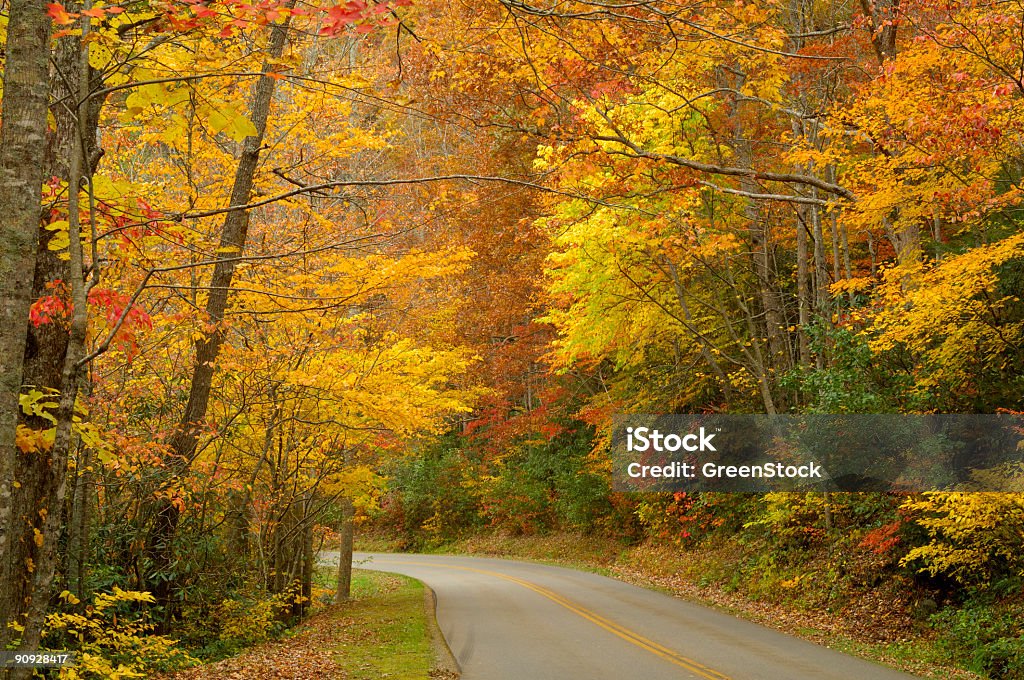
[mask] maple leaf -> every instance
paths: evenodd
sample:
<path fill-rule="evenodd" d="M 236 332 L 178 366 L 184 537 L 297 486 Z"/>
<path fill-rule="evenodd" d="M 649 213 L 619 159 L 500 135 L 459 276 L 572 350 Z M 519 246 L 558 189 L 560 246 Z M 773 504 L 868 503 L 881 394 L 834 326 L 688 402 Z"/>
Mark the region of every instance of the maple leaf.
<path fill-rule="evenodd" d="M 73 23 L 78 16 L 67 12 L 62 4 L 56 3 L 49 3 L 47 7 L 47 14 L 52 18 L 54 22 L 60 25 L 65 25 Z"/>

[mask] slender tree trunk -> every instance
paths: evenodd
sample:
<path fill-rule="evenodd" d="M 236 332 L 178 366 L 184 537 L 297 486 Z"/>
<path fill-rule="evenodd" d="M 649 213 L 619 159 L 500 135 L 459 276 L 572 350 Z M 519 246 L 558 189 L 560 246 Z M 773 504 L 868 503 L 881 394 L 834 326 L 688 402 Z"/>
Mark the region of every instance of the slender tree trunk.
<path fill-rule="evenodd" d="M 776 286 L 777 278 L 773 264 L 771 235 L 768 220 L 757 200 L 748 199 L 744 211 L 751 237 L 751 261 L 763 313 L 764 349 L 760 349 L 756 337 L 750 338 L 760 356 L 762 364 L 759 380 L 766 413 L 775 413 L 777 409 L 775 391 L 777 377 L 791 367 L 791 359 L 783 333 L 785 326 L 780 293 Z M 737 162 L 741 167 L 753 168 L 753 152 L 750 141 L 746 139 L 741 117 L 741 104 L 737 102 L 733 110 L 737 120 L 733 134 L 733 141 Z M 739 179 L 740 188 L 747 193 L 760 193 L 760 187 L 751 176 L 744 176 Z M 740 90 L 743 82 L 738 82 L 735 87 Z"/>
<path fill-rule="evenodd" d="M 312 596 L 312 579 L 315 566 L 315 557 L 313 549 L 314 532 L 312 519 L 309 515 L 312 503 L 311 496 L 304 512 L 302 538 L 301 600 L 299 616 L 304 616 L 309 609 Z"/>
<path fill-rule="evenodd" d="M 900 0 L 861 0 L 861 6 L 868 21 L 868 27 L 871 32 L 871 39 L 879 64 L 883 64 L 887 60 L 893 59 L 896 55 L 897 49 L 897 28 L 896 19 L 898 15 L 900 6 Z"/>
<path fill-rule="evenodd" d="M 814 298 L 816 315 L 823 318 L 827 317 L 829 306 L 829 277 L 828 273 L 823 232 L 819 211 L 816 206 L 810 206 L 812 231 L 815 292 Z"/>
<path fill-rule="evenodd" d="M 849 245 L 848 229 L 846 223 L 839 223 L 837 211 L 833 210 L 830 216 L 833 230 L 838 230 L 840 237 L 840 243 L 843 261 L 843 274 L 846 279 L 852 278 L 852 270 Z M 829 165 L 826 176 L 833 181 L 836 179 L 836 169 L 834 165 Z M 852 303 L 854 299 L 854 293 L 850 290 L 848 299 Z"/>
<path fill-rule="evenodd" d="M 88 470 L 92 464 L 92 449 L 83 446 L 76 465 L 76 481 L 74 490 L 68 532 L 67 587 L 81 601 L 85 601 L 85 576 L 89 545 L 89 530 L 90 488 L 92 473 Z"/>
<path fill-rule="evenodd" d="M 839 231 L 835 228 L 836 224 L 832 222 L 830 231 L 832 250 L 832 281 L 838 281 L 842 278 L 841 263 L 840 238 Z"/>
<path fill-rule="evenodd" d="M 83 474 L 87 451 L 78 437 L 74 437 L 72 445 L 72 450 L 76 451 L 73 477 L 74 481 L 65 513 L 64 523 L 66 538 L 66 548 L 64 554 L 64 563 L 63 567 L 64 579 L 63 588 L 73 592 L 72 580 L 77 568 L 76 561 L 80 553 L 78 547 L 80 535 L 79 531 L 84 493 Z"/>
<path fill-rule="evenodd" d="M 811 300 L 808 277 L 808 243 L 807 232 L 810 219 L 810 206 L 802 205 L 797 207 L 796 238 L 798 330 L 798 348 L 797 355 L 799 366 L 803 368 L 809 367 L 811 358 L 807 327 L 810 321 Z M 789 49 L 795 53 L 804 48 L 804 36 L 812 22 L 810 14 L 812 10 L 804 0 L 790 0 L 787 7 L 788 13 L 787 27 L 791 35 Z M 794 118 L 790 125 L 795 139 L 807 135 L 805 120 Z"/>
<path fill-rule="evenodd" d="M 824 240 L 820 211 L 816 205 L 810 207 L 812 229 L 814 274 L 814 315 L 821 324 L 827 324 L 831 322 L 831 303 L 829 278 L 825 253 Z M 825 367 L 826 356 L 822 351 L 818 351 L 815 357 L 816 365 L 819 370 Z"/>
<path fill-rule="evenodd" d="M 797 225 L 797 288 L 799 332 L 799 362 L 802 367 L 809 367 L 811 358 L 807 327 L 810 321 L 811 299 L 809 285 L 807 222 L 807 210 L 802 208 Z"/>
<path fill-rule="evenodd" d="M 348 600 L 351 596 L 352 563 L 354 534 L 353 522 L 354 512 L 353 501 L 349 498 L 343 497 L 340 502 L 342 512 L 339 527 L 339 556 L 335 602 L 339 603 Z"/>
<path fill-rule="evenodd" d="M 11 0 L 9 6 L 3 98 L 0 113 L 0 269 L 0 427 L 0 650 L 10 641 L 11 630 L 8 625 L 22 609 L 15 579 L 26 567 L 13 559 L 13 547 L 18 538 L 15 522 L 12 493 L 17 461 L 16 430 L 23 373 L 22 367 L 29 310 L 32 302 L 31 285 L 38 236 L 43 172 L 39 161 L 46 147 L 50 27 L 46 0 Z"/>
<path fill-rule="evenodd" d="M 866 238 L 870 261 L 869 268 L 870 273 L 873 278 L 877 275 L 877 260 L 873 234 L 869 231 L 866 232 Z"/>
<path fill-rule="evenodd" d="M 249 213 L 244 208 L 228 212 L 222 227 L 217 262 L 214 267 L 206 310 L 208 321 L 215 328 L 209 337 L 197 341 L 188 401 L 180 422 L 169 441 L 173 456 L 169 464 L 175 477 L 185 472 L 194 457 L 202 424 L 206 416 L 217 359 L 224 337 L 223 321 L 238 256 L 244 252 L 249 224 Z M 165 610 L 165 625 L 173 614 L 171 599 L 174 581 L 170 568 L 173 563 L 173 541 L 180 515 L 178 507 L 168 501 L 162 501 L 156 510 L 156 518 L 147 540 L 146 553 L 151 563 L 151 573 L 159 578 L 151 580 L 150 589 L 158 603 Z M 235 175 L 230 201 L 231 206 L 246 205 L 250 200 L 276 82 L 275 78 L 265 74 L 258 81 L 253 92 L 249 116 L 258 133 L 245 139 Z M 274 24 L 262 72 L 268 75 L 274 68 L 272 61 L 281 57 L 286 41 L 287 18 L 282 24 Z"/>
<path fill-rule="evenodd" d="M 803 367 L 809 367 L 811 358 L 807 327 L 810 322 L 811 312 L 813 306 L 809 281 L 808 254 L 808 231 L 811 220 L 811 206 L 802 205 L 797 208 L 796 241 L 798 325 L 799 323 L 798 356 L 799 364 Z M 794 33 L 802 33 L 804 24 L 803 3 L 791 3 L 791 12 L 800 18 L 793 27 Z M 805 126 L 802 121 L 793 121 L 792 126 L 794 137 L 806 135 Z M 792 49 L 800 49 L 802 41 L 795 40 Z M 811 168 L 800 168 L 807 173 Z"/>

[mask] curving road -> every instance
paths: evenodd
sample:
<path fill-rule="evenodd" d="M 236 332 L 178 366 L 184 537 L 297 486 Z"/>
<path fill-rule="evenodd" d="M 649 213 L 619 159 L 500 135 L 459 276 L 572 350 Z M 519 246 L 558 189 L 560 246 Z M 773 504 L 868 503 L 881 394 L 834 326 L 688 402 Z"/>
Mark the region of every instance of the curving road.
<path fill-rule="evenodd" d="M 358 568 L 404 573 L 428 584 L 436 593 L 438 623 L 467 680 L 682 680 L 909 680 L 913 677 L 686 601 L 587 572 L 509 560 L 457 556 L 357 553 L 355 559 Z"/>

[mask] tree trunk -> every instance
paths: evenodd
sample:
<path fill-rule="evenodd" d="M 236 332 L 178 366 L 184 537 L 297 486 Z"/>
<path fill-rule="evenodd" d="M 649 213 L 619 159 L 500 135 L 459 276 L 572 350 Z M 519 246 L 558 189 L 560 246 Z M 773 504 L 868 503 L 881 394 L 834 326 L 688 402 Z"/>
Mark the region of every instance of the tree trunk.
<path fill-rule="evenodd" d="M 808 211 L 803 207 L 796 226 L 797 246 L 796 256 L 797 260 L 797 285 L 799 336 L 799 362 L 802 367 L 809 367 L 811 358 L 809 340 L 807 328 L 810 321 L 810 310 L 812 306 L 808 279 L 809 275 L 808 260 L 807 216 Z"/>
<path fill-rule="evenodd" d="M 168 464 L 175 478 L 184 473 L 194 457 L 203 421 L 206 417 L 217 358 L 224 338 L 223 321 L 237 259 L 244 251 L 249 224 L 249 212 L 245 208 L 228 212 L 224 221 L 206 309 L 207 321 L 215 328 L 209 337 L 197 341 L 188 401 L 179 424 L 169 440 L 173 455 Z M 158 604 L 165 612 L 165 625 L 174 614 L 171 599 L 175 579 L 171 569 L 173 562 L 173 541 L 180 514 L 178 507 L 163 499 L 157 507 L 155 521 L 146 542 L 146 554 L 151 564 L 151 577 L 149 587 Z M 249 116 L 258 133 L 245 139 L 235 175 L 230 201 L 231 206 L 246 205 L 250 200 L 276 82 L 275 78 L 264 74 L 254 88 Z M 287 19 L 283 23 L 274 25 L 262 72 L 268 75 L 274 68 L 272 62 L 282 55 L 286 39 Z"/>
<path fill-rule="evenodd" d="M 33 162 L 42 169 L 44 179 L 57 178 L 72 186 L 70 179 L 72 158 L 81 150 L 79 175 L 91 175 L 102 153 L 96 146 L 96 131 L 103 98 L 91 98 L 76 107 L 67 103 L 82 100 L 89 90 L 89 79 L 96 77 L 83 58 L 83 41 L 79 35 L 69 35 L 58 40 L 53 55 L 53 69 L 49 72 L 50 108 L 54 123 L 47 133 L 45 149 Z M 39 548 L 34 539 L 35 531 L 42 531 L 43 520 L 40 511 L 51 507 L 50 487 L 51 459 L 37 453 L 16 451 L 14 479 L 19 483 L 11 496 L 11 531 L 10 562 L 15 565 L 38 564 Z M 38 325 L 28 323 L 27 317 L 21 323 L 28 330 L 22 348 L 22 384 L 42 390 L 60 391 L 69 339 L 69 329 L 65 320 L 57 319 Z M 48 249 L 49 241 L 57 234 L 45 228 L 49 216 L 40 213 L 41 208 L 37 206 L 36 228 L 37 232 L 35 262 L 31 282 L 31 300 L 47 295 L 69 297 L 69 262 L 61 259 L 58 251 Z M 24 620 L 32 593 L 32 577 L 27 568 L 20 566 L 4 582 L 13 599 L 0 597 L 0 611 L 12 611 L 12 617 Z M 47 430 L 53 425 L 42 417 L 19 414 L 19 423 L 33 430 Z M 73 3 L 68 8 L 76 11 L 81 8 Z M 12 602 L 11 609 L 2 605 L 7 601 Z"/>
<path fill-rule="evenodd" d="M 348 600 L 351 595 L 352 564 L 354 532 L 353 522 L 354 512 L 353 501 L 349 498 L 345 497 L 340 500 L 342 514 L 339 527 L 339 558 L 335 602 L 339 603 Z"/>
<path fill-rule="evenodd" d="M 19 451 L 16 446 L 16 429 L 19 410 L 19 396 L 23 380 L 22 360 L 24 353 L 29 310 L 32 303 L 31 286 L 39 227 L 43 170 L 39 160 L 44 154 L 46 145 L 48 90 L 51 22 L 47 12 L 48 2 L 35 0 L 10 0 L 0 131 L 0 246 L 0 362 L 0 467 L 0 650 L 10 642 L 11 629 L 7 626 L 23 608 L 16 578 L 25 570 L 25 564 L 15 560 L 13 548 L 20 539 L 16 527 L 12 493 Z"/>
<path fill-rule="evenodd" d="M 80 452 L 75 468 L 75 485 L 69 518 L 68 529 L 67 565 L 66 570 L 67 589 L 75 594 L 80 601 L 85 601 L 85 577 L 89 540 L 89 528 L 90 488 L 92 473 L 88 471 L 92 463 L 92 450 L 85 446 L 80 446 Z"/>
<path fill-rule="evenodd" d="M 302 534 L 302 556 L 300 616 L 304 616 L 309 609 L 312 596 L 312 579 L 315 566 L 315 557 L 313 549 L 314 533 L 312 519 L 309 515 L 313 498 L 309 498 L 304 514 L 304 524 Z"/>
<path fill-rule="evenodd" d="M 861 5 L 868 22 L 868 27 L 871 32 L 871 39 L 879 64 L 894 58 L 897 51 L 897 27 L 895 21 L 899 12 L 900 0 L 861 0 Z"/>
<path fill-rule="evenodd" d="M 49 455 L 49 467 L 43 480 L 40 515 L 42 519 L 41 536 L 37 538 L 38 556 L 32 576 L 32 587 L 26 619 L 19 651 L 38 651 L 58 559 L 57 547 L 66 489 L 68 460 L 73 437 L 72 426 L 79 379 L 82 372 L 80 362 L 85 355 L 88 314 L 84 259 L 81 237 L 79 195 L 86 161 L 82 144 L 72 144 L 68 191 L 69 255 L 68 267 L 71 292 L 72 313 L 67 351 L 63 364 L 55 436 Z M 80 53 L 79 84 L 77 118 L 79 138 L 84 140 L 85 126 L 84 109 L 88 102 L 88 51 L 84 46 Z M 82 37 L 84 43 L 89 31 L 89 18 L 82 16 Z M 31 669 L 18 669 L 14 674 L 15 678 L 31 676 Z"/>

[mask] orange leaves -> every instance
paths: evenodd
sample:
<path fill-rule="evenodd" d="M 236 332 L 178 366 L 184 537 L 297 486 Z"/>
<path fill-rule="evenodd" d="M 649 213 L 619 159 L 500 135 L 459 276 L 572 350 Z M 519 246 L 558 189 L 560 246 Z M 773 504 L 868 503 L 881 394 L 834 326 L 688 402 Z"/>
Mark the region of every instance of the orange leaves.
<path fill-rule="evenodd" d="M 180 512 L 184 513 L 187 507 L 186 500 L 186 492 L 182 489 L 176 488 L 158 490 L 153 492 L 153 497 L 166 500 Z"/>
<path fill-rule="evenodd" d="M 95 6 L 81 12 L 81 15 L 99 19 L 101 19 L 111 14 L 116 15 L 124 11 L 124 9 L 120 7 L 99 7 Z"/>
<path fill-rule="evenodd" d="M 867 549 L 876 555 L 882 555 L 889 554 L 901 542 L 901 538 L 900 534 L 906 522 L 902 518 L 867 532 L 859 543 L 859 547 Z"/>
<path fill-rule="evenodd" d="M 18 424 L 16 431 L 16 445 L 21 452 L 26 454 L 31 453 L 41 453 L 49 450 L 53 443 L 55 431 L 53 428 L 46 430 L 38 430 L 30 428 L 22 424 Z"/>
<path fill-rule="evenodd" d="M 105 6 L 99 3 L 88 9 L 84 10 L 79 13 L 69 13 L 62 4 L 54 2 L 47 5 L 47 13 L 56 25 L 69 25 L 74 23 L 76 19 L 82 16 L 98 19 L 103 19 L 110 15 L 117 15 L 123 13 L 125 8 L 118 6 Z"/>
<path fill-rule="evenodd" d="M 49 3 L 47 12 L 54 22 L 60 25 L 66 25 L 74 23 L 76 15 L 69 14 L 61 4 L 57 3 Z"/>

